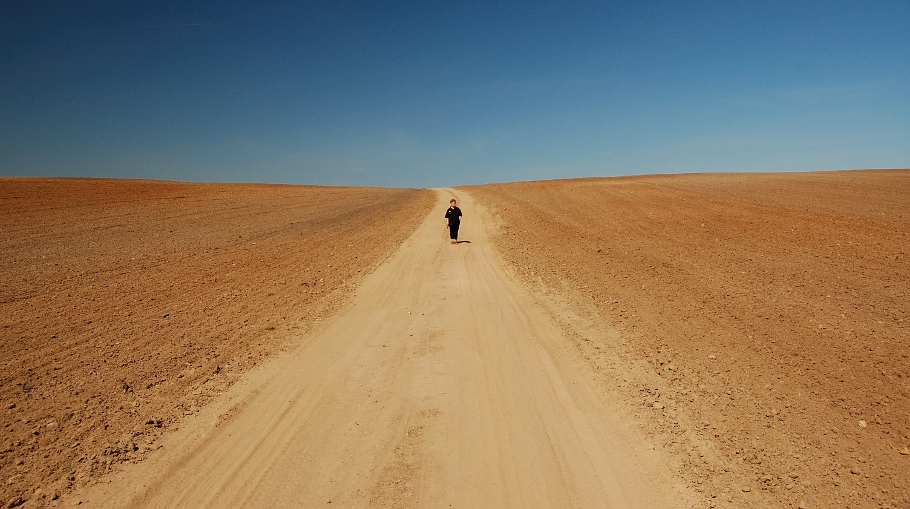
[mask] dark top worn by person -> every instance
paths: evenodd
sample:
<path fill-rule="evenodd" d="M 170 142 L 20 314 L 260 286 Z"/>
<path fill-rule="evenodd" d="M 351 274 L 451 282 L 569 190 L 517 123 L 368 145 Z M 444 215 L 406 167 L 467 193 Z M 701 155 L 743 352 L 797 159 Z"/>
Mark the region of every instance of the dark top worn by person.
<path fill-rule="evenodd" d="M 454 205 L 447 209 L 445 216 L 448 220 L 450 228 L 452 226 L 458 227 L 460 223 L 460 219 L 462 215 L 461 211 L 458 207 Z"/>

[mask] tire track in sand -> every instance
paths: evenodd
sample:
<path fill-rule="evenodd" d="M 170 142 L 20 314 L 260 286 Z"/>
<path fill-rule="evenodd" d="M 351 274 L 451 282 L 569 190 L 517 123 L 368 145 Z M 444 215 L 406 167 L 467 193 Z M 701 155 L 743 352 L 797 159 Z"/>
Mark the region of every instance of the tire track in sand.
<path fill-rule="evenodd" d="M 444 190 L 437 207 L 394 256 L 366 279 L 352 302 L 300 348 L 263 366 L 209 411 L 230 408 L 228 417 L 216 426 L 191 421 L 171 438 L 159 459 L 127 468 L 108 483 L 80 495 L 83 502 L 146 508 L 185 507 L 355 507 L 671 507 L 684 505 L 658 455 L 618 427 L 568 351 L 559 329 L 532 297 L 507 278 L 488 240 L 489 217 L 462 191 Z M 466 212 L 461 235 L 468 243 L 449 245 L 442 215 L 451 194 Z"/>

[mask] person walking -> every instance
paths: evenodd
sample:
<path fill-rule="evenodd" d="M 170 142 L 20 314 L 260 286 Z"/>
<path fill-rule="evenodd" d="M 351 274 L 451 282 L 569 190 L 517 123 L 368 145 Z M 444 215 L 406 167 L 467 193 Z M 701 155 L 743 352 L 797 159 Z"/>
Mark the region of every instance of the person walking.
<path fill-rule="evenodd" d="M 458 232 L 460 224 L 460 219 L 462 216 L 462 212 L 456 205 L 456 199 L 450 199 L 450 206 L 447 210 L 445 215 L 446 221 L 446 225 L 449 229 L 450 233 L 451 244 L 455 245 L 458 244 Z"/>

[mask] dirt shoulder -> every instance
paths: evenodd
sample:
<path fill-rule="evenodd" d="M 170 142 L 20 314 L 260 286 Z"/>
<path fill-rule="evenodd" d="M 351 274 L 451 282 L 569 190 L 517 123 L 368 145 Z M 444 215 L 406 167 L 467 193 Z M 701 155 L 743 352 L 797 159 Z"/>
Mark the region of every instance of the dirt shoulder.
<path fill-rule="evenodd" d="M 517 276 L 535 291 L 563 299 L 592 322 L 604 322 L 619 329 L 620 343 L 580 337 L 576 345 L 605 386 L 641 403 L 641 412 L 633 416 L 661 446 L 677 455 L 676 469 L 710 506 L 904 507 L 910 503 L 910 455 L 900 454 L 910 443 L 910 335 L 908 330 L 910 287 L 910 171 L 851 171 L 825 173 L 684 175 L 538 182 L 466 187 L 474 197 L 495 211 L 501 226 L 494 242 Z M 623 349 L 630 361 L 645 360 L 651 372 L 632 377 L 606 365 L 606 349 Z"/>
<path fill-rule="evenodd" d="M 417 227 L 434 204 L 435 193 L 425 190 L 259 185 L 199 184 L 153 181 L 0 178 L 0 337 L 5 365 L 0 378 L 4 433 L 0 446 L 0 503 L 41 502 L 97 479 L 118 462 L 137 461 L 156 446 L 157 440 L 264 358 L 297 342 L 303 333 L 340 308 L 360 279 L 387 258 Z"/>

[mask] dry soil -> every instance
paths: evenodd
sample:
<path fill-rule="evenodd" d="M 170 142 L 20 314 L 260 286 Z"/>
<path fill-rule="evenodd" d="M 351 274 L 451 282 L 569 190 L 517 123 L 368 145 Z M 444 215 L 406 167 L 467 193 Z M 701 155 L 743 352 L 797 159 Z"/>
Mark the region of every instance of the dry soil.
<path fill-rule="evenodd" d="M 182 429 L 166 439 L 160 454 L 141 465 L 116 470 L 106 481 L 66 501 L 92 506 L 150 508 L 179 507 L 420 507 L 600 507 L 623 508 L 686 507 L 694 498 L 669 471 L 661 453 L 649 447 L 640 429 L 616 418 L 616 402 L 604 399 L 576 353 L 545 309 L 506 276 L 489 240 L 489 216 L 464 193 L 455 193 L 469 213 L 462 228 L 461 245 L 448 244 L 443 215 L 450 193 L 445 193 L 433 212 L 393 257 L 362 283 L 351 303 L 299 348 L 257 368 L 222 399 L 182 425 Z"/>
<path fill-rule="evenodd" d="M 910 171 L 858 171 L 829 173 L 685 175 L 515 183 L 443 191 L 192 184 L 135 181 L 0 179 L 0 333 L 6 365 L 0 387 L 5 417 L 0 458 L 0 491 L 4 504 L 152 507 L 299 506 L 410 507 L 910 507 L 910 401 L 907 314 L 910 297 Z M 448 245 L 441 212 L 452 194 L 466 212 L 461 245 Z"/>
<path fill-rule="evenodd" d="M 786 174 L 735 174 L 659 176 L 518 183 L 466 188 L 479 202 L 490 205 L 500 225 L 494 241 L 516 276 L 535 291 L 563 299 L 591 323 L 618 327 L 622 341 L 604 344 L 605 335 L 576 338 L 577 347 L 601 375 L 602 387 L 622 393 L 641 407 L 638 416 L 660 446 L 671 452 L 689 485 L 719 507 L 885 507 L 910 507 L 910 324 L 910 172 L 905 170 Z M 623 367 L 637 360 L 647 360 L 646 371 L 631 378 Z M 622 352 L 627 362 L 616 365 L 614 353 Z"/>
<path fill-rule="evenodd" d="M 3 506 L 31 500 L 35 505 L 97 480 L 118 463 L 139 460 L 158 447 L 161 435 L 198 410 L 261 359 L 293 343 L 314 324 L 337 311 L 360 279 L 395 251 L 423 219 L 436 197 L 431 191 L 367 188 L 202 184 L 150 181 L 0 178 L 0 343 L 3 353 L 0 394 L 3 428 L 0 438 L 0 496 Z"/>

